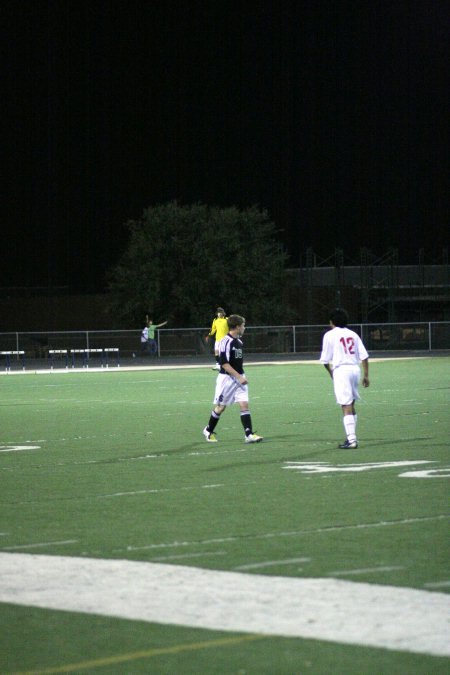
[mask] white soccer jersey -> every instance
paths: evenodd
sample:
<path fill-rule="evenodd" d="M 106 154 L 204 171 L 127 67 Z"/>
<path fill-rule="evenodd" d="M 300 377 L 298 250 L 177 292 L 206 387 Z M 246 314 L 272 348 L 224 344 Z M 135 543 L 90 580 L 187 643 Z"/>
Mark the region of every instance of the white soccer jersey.
<path fill-rule="evenodd" d="M 358 334 L 347 328 L 334 327 L 326 333 L 323 338 L 322 351 L 320 358 L 321 363 L 326 364 L 331 362 L 333 365 L 333 370 L 343 365 L 359 365 L 360 362 L 368 358 L 368 354 Z"/>
<path fill-rule="evenodd" d="M 146 327 L 142 330 L 141 335 L 141 341 L 142 343 L 146 343 L 148 340 L 149 336 L 148 331 L 148 327 Z"/>

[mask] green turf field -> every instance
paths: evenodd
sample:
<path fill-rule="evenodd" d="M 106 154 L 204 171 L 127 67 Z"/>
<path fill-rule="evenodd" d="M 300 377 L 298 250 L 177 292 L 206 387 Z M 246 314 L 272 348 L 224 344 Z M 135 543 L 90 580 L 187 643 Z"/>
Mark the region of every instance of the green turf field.
<path fill-rule="evenodd" d="M 49 589 L 44 604 L 22 598 L 21 592 L 1 596 L 0 673 L 95 673 L 191 675 L 416 674 L 450 673 L 449 659 L 427 650 L 373 646 L 370 637 L 383 630 L 383 620 L 360 637 L 360 620 L 348 632 L 348 638 L 331 639 L 319 631 L 311 637 L 288 636 L 277 627 L 277 609 L 268 601 L 262 609 L 271 630 L 253 629 L 253 618 L 262 608 L 246 604 L 247 587 L 239 585 L 255 575 L 270 591 L 272 583 L 316 579 L 358 592 L 378 587 L 417 592 L 440 601 L 449 590 L 448 501 L 450 418 L 450 357 L 371 361 L 371 385 L 357 405 L 359 449 L 337 450 L 344 437 L 340 408 L 335 404 L 330 377 L 318 363 L 247 365 L 254 430 L 265 438 L 262 444 L 245 445 L 237 406 L 226 410 L 217 429 L 218 444 L 206 444 L 202 432 L 210 413 L 216 375 L 209 367 L 124 371 L 11 374 L 0 377 L 1 434 L 0 439 L 0 582 L 6 560 L 30 560 L 37 575 L 51 555 L 64 566 L 66 557 L 80 558 L 80 575 L 65 578 L 63 590 L 76 601 L 85 583 L 91 585 L 92 609 L 74 612 L 73 605 L 53 605 Z M 109 573 L 101 572 L 102 600 L 97 599 L 96 563 L 110 559 L 128 576 L 120 607 L 132 607 L 134 594 L 146 605 L 139 584 L 147 566 L 126 567 L 126 561 L 157 564 L 170 571 L 181 611 L 190 602 L 189 583 L 176 574 L 205 574 L 198 593 L 206 607 L 195 610 L 203 615 L 216 611 L 219 629 L 186 622 L 131 619 L 105 611 L 101 603 L 113 586 Z M 221 611 L 221 571 L 235 574 L 236 598 L 224 598 L 248 624 L 249 630 L 228 622 L 230 609 Z M 349 618 L 342 608 L 333 622 L 345 627 Z M 319 619 L 339 601 L 331 598 L 316 615 Z M 33 592 L 43 595 L 48 581 Z M 24 587 L 31 576 L 23 574 Z"/>

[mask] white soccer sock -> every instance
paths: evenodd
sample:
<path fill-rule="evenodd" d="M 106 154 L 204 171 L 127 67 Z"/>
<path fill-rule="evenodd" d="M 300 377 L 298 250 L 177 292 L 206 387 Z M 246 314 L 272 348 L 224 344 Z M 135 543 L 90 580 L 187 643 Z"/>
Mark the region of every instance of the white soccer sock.
<path fill-rule="evenodd" d="M 356 416 L 352 414 L 343 416 L 343 422 L 348 441 L 352 442 L 356 441 Z"/>

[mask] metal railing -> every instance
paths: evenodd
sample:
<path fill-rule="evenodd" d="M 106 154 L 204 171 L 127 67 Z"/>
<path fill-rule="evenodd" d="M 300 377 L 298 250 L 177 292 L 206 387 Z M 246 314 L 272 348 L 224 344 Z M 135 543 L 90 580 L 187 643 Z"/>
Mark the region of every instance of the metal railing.
<path fill-rule="evenodd" d="M 103 358 L 108 350 L 117 349 L 121 360 L 152 358 L 142 353 L 140 344 L 141 329 L 108 331 L 20 332 L 0 333 L 0 355 L 4 360 L 8 357 L 9 366 L 32 362 L 42 367 L 50 366 L 58 352 L 83 353 L 86 361 Z M 438 322 L 354 324 L 349 326 L 361 336 L 369 352 L 380 350 L 387 351 L 403 351 L 414 350 L 425 352 L 450 349 L 450 321 Z M 296 354 L 320 352 L 323 334 L 329 327 L 325 325 L 288 325 L 284 326 L 247 326 L 245 334 L 245 354 Z M 195 357 L 211 354 L 213 341 L 206 343 L 204 339 L 210 328 L 159 329 L 155 335 L 158 347 L 157 357 Z"/>

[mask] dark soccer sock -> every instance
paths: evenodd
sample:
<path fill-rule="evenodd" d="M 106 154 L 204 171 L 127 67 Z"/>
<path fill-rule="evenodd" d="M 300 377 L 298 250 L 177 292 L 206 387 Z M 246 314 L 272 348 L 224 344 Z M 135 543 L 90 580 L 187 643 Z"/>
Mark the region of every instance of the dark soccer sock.
<path fill-rule="evenodd" d="M 240 413 L 240 418 L 245 431 L 246 436 L 247 436 L 253 433 L 252 428 L 252 423 L 251 416 L 249 411 L 245 411 Z"/>
<path fill-rule="evenodd" d="M 213 410 L 210 417 L 207 427 L 208 431 L 211 433 L 213 432 L 220 418 L 220 415 L 219 415 Z"/>

